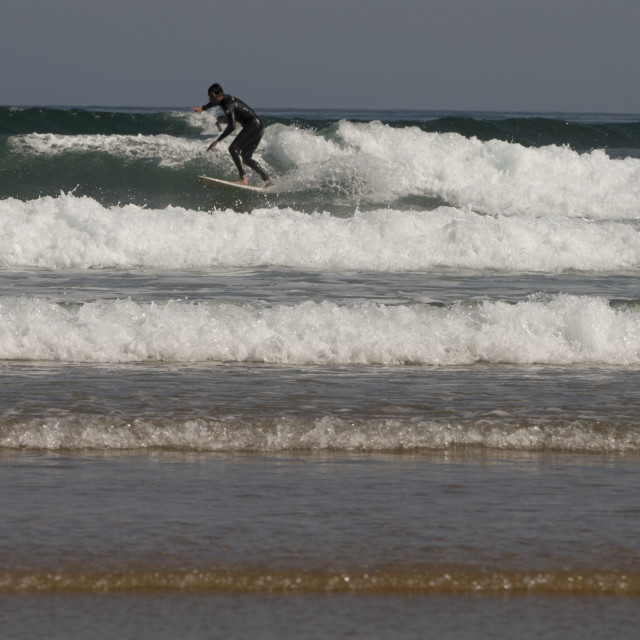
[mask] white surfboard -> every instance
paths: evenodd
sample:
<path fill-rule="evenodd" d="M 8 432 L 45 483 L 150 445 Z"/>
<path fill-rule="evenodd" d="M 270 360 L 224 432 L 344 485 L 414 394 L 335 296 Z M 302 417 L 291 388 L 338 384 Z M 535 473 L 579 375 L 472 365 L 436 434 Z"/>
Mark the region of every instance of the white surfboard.
<path fill-rule="evenodd" d="M 201 175 L 196 178 L 201 184 L 207 187 L 216 189 L 233 190 L 244 190 L 261 192 L 266 190 L 264 187 L 258 186 L 245 185 L 221 179 Z"/>

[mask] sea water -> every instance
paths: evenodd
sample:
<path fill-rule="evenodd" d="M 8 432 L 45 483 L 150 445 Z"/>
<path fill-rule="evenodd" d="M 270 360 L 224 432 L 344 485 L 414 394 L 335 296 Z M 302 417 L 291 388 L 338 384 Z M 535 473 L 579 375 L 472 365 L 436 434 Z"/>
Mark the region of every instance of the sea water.
<path fill-rule="evenodd" d="M 640 117 L 599 114 L 510 114 L 278 110 L 264 112 L 266 132 L 257 153 L 277 187 L 252 195 L 203 189 L 196 176 L 236 177 L 226 144 L 205 152 L 217 131 L 213 116 L 178 110 L 0 108 L 0 620 L 10 637 L 176 637 L 469 637 L 481 627 L 485 636 L 582 638 L 586 635 L 629 637 L 640 621 L 640 528 L 638 508 L 640 341 Z"/>

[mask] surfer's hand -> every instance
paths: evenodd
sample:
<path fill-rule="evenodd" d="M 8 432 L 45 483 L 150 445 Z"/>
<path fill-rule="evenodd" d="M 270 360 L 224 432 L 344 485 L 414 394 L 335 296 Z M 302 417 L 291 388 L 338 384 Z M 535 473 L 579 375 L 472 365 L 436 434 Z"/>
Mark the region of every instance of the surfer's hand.
<path fill-rule="evenodd" d="M 207 150 L 209 151 L 213 149 L 218 143 L 218 141 L 217 140 L 210 144 Z"/>
<path fill-rule="evenodd" d="M 190 111 L 200 113 L 203 111 L 201 107 L 190 107 Z"/>

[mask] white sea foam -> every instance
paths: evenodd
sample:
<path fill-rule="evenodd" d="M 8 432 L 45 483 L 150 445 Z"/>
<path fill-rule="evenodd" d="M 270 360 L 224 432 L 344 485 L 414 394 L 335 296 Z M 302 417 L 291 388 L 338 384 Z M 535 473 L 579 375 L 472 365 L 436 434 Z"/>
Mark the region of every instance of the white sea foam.
<path fill-rule="evenodd" d="M 232 211 L 196 212 L 177 207 L 155 210 L 132 205 L 105 207 L 91 198 L 63 195 L 24 202 L 13 198 L 0 201 L 0 267 L 82 268 L 119 267 L 185 268 L 277 265 L 296 268 L 395 271 L 427 270 L 439 267 L 554 272 L 566 270 L 603 271 L 635 269 L 640 265 L 640 228 L 636 221 L 594 221 L 551 216 L 537 217 L 481 216 L 468 209 L 442 207 L 426 212 L 398 210 L 356 211 L 351 218 L 338 218 L 325 213 L 306 214 L 289 208 L 260 208 L 249 214 Z"/>
<path fill-rule="evenodd" d="M 326 131 L 321 132 L 278 124 L 269 126 L 258 150 L 258 157 L 277 175 L 280 188 L 295 192 L 311 188 L 320 189 L 330 197 L 343 197 L 353 202 L 385 205 L 407 197 L 438 198 L 456 207 L 469 207 L 482 213 L 518 216 L 555 216 L 600 219 L 640 218 L 640 158 L 612 159 L 601 149 L 581 154 L 566 147 L 552 146 L 533 148 L 497 140 L 483 141 L 453 133 L 427 133 L 416 127 L 396 128 L 378 122 L 358 123 L 343 121 Z M 47 155 L 68 152 L 101 152 L 127 159 L 154 159 L 164 166 L 182 167 L 204 156 L 217 167 L 232 168 L 231 161 L 227 153 L 206 154 L 206 144 L 201 140 L 162 135 L 145 136 L 28 134 L 9 138 L 15 149 Z M 203 132 L 211 133 L 213 118 L 201 118 Z"/>
<path fill-rule="evenodd" d="M 0 301 L 0 360 L 29 360 L 114 363 L 148 361 L 179 362 L 259 362 L 290 365 L 329 364 L 436 365 L 440 366 L 463 365 L 480 362 L 522 364 L 538 363 L 560 365 L 591 363 L 618 365 L 640 364 L 640 312 L 634 307 L 614 309 L 602 298 L 561 295 L 548 298 L 534 298 L 514 304 L 489 301 L 440 307 L 425 304 L 391 305 L 368 302 L 341 305 L 327 301 L 274 306 L 173 300 L 163 303 L 145 303 L 128 300 L 105 300 L 65 306 L 42 298 L 6 297 Z"/>
<path fill-rule="evenodd" d="M 10 138 L 12 146 L 17 149 L 49 156 L 67 153 L 82 153 L 99 152 L 127 160 L 134 159 L 157 159 L 160 166 L 181 166 L 206 149 L 202 141 L 175 137 L 167 135 L 122 135 L 118 134 L 104 135 L 100 134 L 66 135 L 47 133 L 33 133 Z"/>
<path fill-rule="evenodd" d="M 565 147 L 552 146 L 533 148 L 497 140 L 485 142 L 453 133 L 444 134 L 426 133 L 416 128 L 397 129 L 380 123 L 358 124 L 342 122 L 339 131 L 339 136 L 355 157 L 375 161 L 377 170 L 371 173 L 370 183 L 374 189 L 383 189 L 405 194 L 436 195 L 457 206 L 469 205 L 484 212 L 517 215 L 554 215 L 588 217 L 596 219 L 640 217 L 640 160 L 632 158 L 614 160 L 598 149 L 582 155 Z"/>
<path fill-rule="evenodd" d="M 595 219 L 640 218 L 640 160 L 632 158 L 618 160 L 610 158 L 602 151 L 580 154 L 565 147 L 526 148 L 521 145 L 495 140 L 486 142 L 452 133 L 426 133 L 416 127 L 396 128 L 377 122 L 364 124 L 342 121 L 332 137 L 319 136 L 316 132 L 277 125 L 268 129 L 264 156 L 285 171 L 285 184 L 291 188 L 302 188 L 318 184 L 331 186 L 336 191 L 358 196 L 362 202 L 392 202 L 396 199 L 411 196 L 436 197 L 458 207 L 468 206 L 484 213 L 518 215 L 586 217 Z"/>
<path fill-rule="evenodd" d="M 310 418 L 245 419 L 241 418 L 176 420 L 169 418 L 124 420 L 118 416 L 57 415 L 54 419 L 0 422 L 0 449 L 125 451 L 130 450 L 154 450 L 248 452 L 319 451 L 356 452 L 448 451 L 464 448 L 510 451 L 552 451 L 614 453 L 640 451 L 640 430 L 632 425 L 619 426 L 578 420 L 561 422 L 532 424 L 508 424 L 497 419 L 456 422 L 421 421 L 392 419 L 346 420 L 333 416 Z"/>

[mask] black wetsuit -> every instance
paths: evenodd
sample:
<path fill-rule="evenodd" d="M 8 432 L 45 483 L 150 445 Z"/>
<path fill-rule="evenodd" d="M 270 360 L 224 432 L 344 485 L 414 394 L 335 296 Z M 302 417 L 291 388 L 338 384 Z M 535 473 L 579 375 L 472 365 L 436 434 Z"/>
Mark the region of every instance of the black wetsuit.
<path fill-rule="evenodd" d="M 227 125 L 216 141 L 224 139 L 234 130 L 236 123 L 240 124 L 242 129 L 230 146 L 229 150 L 241 177 L 245 176 L 243 162 L 259 174 L 265 182 L 269 180 L 269 176 L 259 164 L 252 157 L 264 133 L 264 126 L 261 120 L 251 108 L 240 100 L 230 95 L 225 94 L 219 105 L 227 117 Z M 201 108 L 205 110 L 213 107 L 213 103 L 208 103 Z"/>

